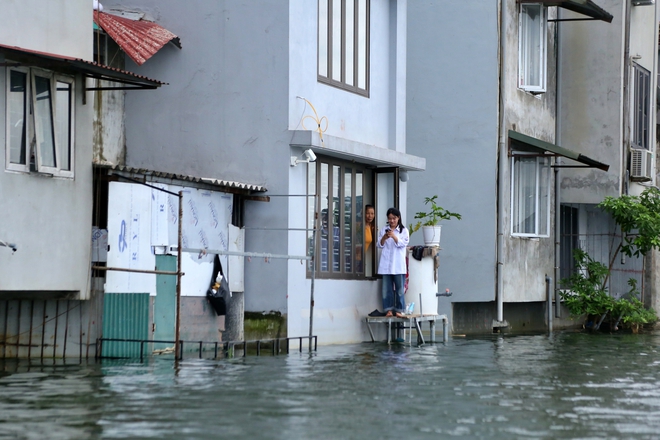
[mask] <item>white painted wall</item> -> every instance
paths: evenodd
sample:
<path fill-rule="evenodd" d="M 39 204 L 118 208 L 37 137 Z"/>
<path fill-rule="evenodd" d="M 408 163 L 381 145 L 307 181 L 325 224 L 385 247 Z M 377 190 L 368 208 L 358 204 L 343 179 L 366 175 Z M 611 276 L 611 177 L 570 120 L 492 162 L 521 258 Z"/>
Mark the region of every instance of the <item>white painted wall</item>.
<path fill-rule="evenodd" d="M 0 248 L 0 291 L 71 292 L 82 300 L 88 297 L 91 260 L 92 174 L 91 169 L 92 147 L 92 106 L 82 104 L 82 85 L 80 75 L 75 80 L 75 178 L 55 178 L 33 173 L 5 172 L 6 118 L 6 68 L 0 70 L 0 188 L 0 239 L 17 244 L 19 250 L 14 254 L 7 248 Z M 11 1 L 3 2 L 0 17 L 0 43 L 35 50 L 89 59 L 92 51 L 92 4 L 89 0 Z M 0 64 L 6 61 L 0 56 Z"/>
<path fill-rule="evenodd" d="M 88 60 L 92 60 L 92 0 L 4 0 L 1 5 L 2 9 L 0 16 L 0 44 L 15 46 L 27 49 L 74 57 Z"/>

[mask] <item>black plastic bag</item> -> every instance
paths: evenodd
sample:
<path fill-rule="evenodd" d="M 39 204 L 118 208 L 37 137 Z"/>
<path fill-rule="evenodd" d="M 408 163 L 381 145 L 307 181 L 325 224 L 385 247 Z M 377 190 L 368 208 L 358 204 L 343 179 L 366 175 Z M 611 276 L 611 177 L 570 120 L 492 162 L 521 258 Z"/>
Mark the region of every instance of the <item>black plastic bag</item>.
<path fill-rule="evenodd" d="M 206 295 L 209 302 L 218 316 L 222 315 L 226 315 L 227 305 L 227 298 L 231 297 L 231 294 L 228 283 L 227 278 L 224 274 L 222 268 L 218 255 L 216 255 L 214 261 L 214 268 L 209 288 Z M 218 274 L 223 275 L 220 284 L 216 281 Z"/>

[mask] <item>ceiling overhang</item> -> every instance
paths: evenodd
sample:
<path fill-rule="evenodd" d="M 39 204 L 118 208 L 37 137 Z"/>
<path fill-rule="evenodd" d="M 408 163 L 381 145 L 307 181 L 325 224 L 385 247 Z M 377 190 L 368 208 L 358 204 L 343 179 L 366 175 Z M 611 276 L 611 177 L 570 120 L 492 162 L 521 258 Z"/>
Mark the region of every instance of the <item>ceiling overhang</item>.
<path fill-rule="evenodd" d="M 546 156 L 561 156 L 583 164 L 574 166 L 568 165 L 563 165 L 559 167 L 597 168 L 605 171 L 609 171 L 609 165 L 603 163 L 569 149 L 511 130 L 510 129 L 508 133 L 509 139 L 513 141 L 512 146 L 510 143 L 510 150 L 515 156 L 515 151 L 527 151 L 536 152 Z"/>
<path fill-rule="evenodd" d="M 77 58 L 26 49 L 12 46 L 0 45 L 0 54 L 4 55 L 6 61 L 0 65 L 11 66 L 39 67 L 65 74 L 81 74 L 86 78 L 94 78 L 121 85 L 102 87 L 86 87 L 86 90 L 116 90 L 139 89 L 155 89 L 166 83 L 130 72 Z"/>
<path fill-rule="evenodd" d="M 540 3 L 546 6 L 555 6 L 575 12 L 588 17 L 587 19 L 594 20 L 601 20 L 611 24 L 613 16 L 591 0 L 519 0 L 520 3 Z M 555 20 L 558 21 L 565 21 L 563 20 Z"/>

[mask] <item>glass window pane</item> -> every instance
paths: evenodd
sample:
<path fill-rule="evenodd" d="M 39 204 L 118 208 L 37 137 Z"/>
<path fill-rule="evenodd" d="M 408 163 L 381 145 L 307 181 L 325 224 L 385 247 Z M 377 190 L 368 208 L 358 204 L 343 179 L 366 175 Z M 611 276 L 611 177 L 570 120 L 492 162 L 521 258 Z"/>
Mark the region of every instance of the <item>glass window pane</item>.
<path fill-rule="evenodd" d="M 354 86 L 354 64 L 355 42 L 355 27 L 354 0 L 346 0 L 345 29 L 346 29 L 345 36 L 345 82 L 347 85 Z"/>
<path fill-rule="evenodd" d="M 342 65 L 341 60 L 342 49 L 341 45 L 342 29 L 342 15 L 341 11 L 342 7 L 342 0 L 332 0 L 332 15 L 331 19 L 332 31 L 332 80 L 341 81 L 341 69 Z"/>
<path fill-rule="evenodd" d="M 550 199 L 550 185 L 551 183 L 550 179 L 551 173 L 550 158 L 539 158 L 540 167 L 539 172 L 539 227 L 538 234 L 542 236 L 549 236 L 549 221 Z"/>
<path fill-rule="evenodd" d="M 358 75 L 357 86 L 359 89 L 366 90 L 367 86 L 367 65 L 367 44 L 368 38 L 367 31 L 368 27 L 367 2 L 370 0 L 359 0 L 358 5 L 357 52 L 357 65 L 356 67 Z"/>
<path fill-rule="evenodd" d="M 39 149 L 40 158 L 39 162 L 40 166 L 52 167 L 56 166 L 56 159 L 52 112 L 52 101 L 51 84 L 50 79 L 35 75 L 35 97 L 36 101 L 35 108 L 35 129 L 36 137 Z"/>
<path fill-rule="evenodd" d="M 336 165 L 332 167 L 332 199 L 331 203 L 332 213 L 331 219 L 332 237 L 332 272 L 340 272 L 340 244 L 339 240 L 340 224 L 340 187 L 341 183 L 340 176 L 340 167 Z"/>
<path fill-rule="evenodd" d="M 328 59 L 328 0 L 319 0 L 318 5 L 318 74 L 324 77 L 328 77 L 328 65 L 327 67 Z"/>
<path fill-rule="evenodd" d="M 21 164 L 26 165 L 26 116 L 26 103 L 27 95 L 26 91 L 27 81 L 27 73 L 11 70 L 10 77 L 10 86 L 7 99 L 9 124 L 9 159 L 10 163 Z"/>
<path fill-rule="evenodd" d="M 353 213 L 352 180 L 352 168 L 344 168 L 344 214 L 343 218 L 344 246 L 344 270 L 347 274 L 353 272 L 353 238 L 352 236 L 354 228 Z"/>
<path fill-rule="evenodd" d="M 57 81 L 56 104 L 56 128 L 57 144 L 60 153 L 59 158 L 60 162 L 59 167 L 62 170 L 71 170 L 72 138 L 72 126 L 71 122 L 72 112 L 72 84 L 65 82 Z"/>
<path fill-rule="evenodd" d="M 521 77 L 522 85 L 542 87 L 541 80 L 541 74 L 543 49 L 542 45 L 543 41 L 542 36 L 543 26 L 542 5 L 521 5 Z"/>
<path fill-rule="evenodd" d="M 317 197 L 307 197 L 307 229 L 309 229 L 307 232 L 308 252 L 307 256 L 315 256 L 313 242 L 314 235 L 312 229 L 317 226 L 315 220 L 316 205 Z M 316 166 L 308 166 L 308 177 L 307 194 L 312 195 L 316 194 Z M 311 270 L 312 261 L 308 261 L 308 269 Z"/>
<path fill-rule="evenodd" d="M 354 222 L 356 226 L 355 230 L 354 251 L 356 264 L 355 273 L 364 273 L 364 252 L 366 251 L 364 245 L 364 231 L 366 226 L 364 220 L 364 211 L 362 185 L 363 174 L 360 170 L 356 170 L 355 183 L 354 181 L 355 191 L 355 210 L 356 214 Z"/>
<path fill-rule="evenodd" d="M 516 157 L 514 162 L 513 212 L 512 214 L 513 224 L 513 233 L 530 234 L 534 233 L 536 222 L 536 158 L 532 157 Z"/>
<path fill-rule="evenodd" d="M 321 245 L 320 260 L 320 272 L 327 272 L 329 267 L 328 265 L 329 259 L 329 243 L 328 241 L 330 224 L 328 211 L 329 205 L 329 195 L 328 190 L 329 186 L 328 181 L 329 177 L 328 168 L 328 164 L 322 162 L 321 167 L 321 173 L 319 182 L 321 186 L 319 200 L 320 204 L 321 222 L 320 241 Z"/>

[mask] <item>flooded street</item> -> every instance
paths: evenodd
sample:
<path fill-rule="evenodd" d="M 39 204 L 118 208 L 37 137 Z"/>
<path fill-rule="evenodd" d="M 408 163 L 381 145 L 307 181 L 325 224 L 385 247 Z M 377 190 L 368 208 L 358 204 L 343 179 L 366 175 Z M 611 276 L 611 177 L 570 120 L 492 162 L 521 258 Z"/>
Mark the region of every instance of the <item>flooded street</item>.
<path fill-rule="evenodd" d="M 328 347 L 320 346 L 318 352 L 219 360 L 187 359 L 176 365 L 171 359 L 157 358 L 141 362 L 123 360 L 81 364 L 56 361 L 0 361 L 0 439 L 108 439 L 133 438 L 184 439 L 313 439 L 421 438 L 556 439 L 653 439 L 660 433 L 660 334 L 632 335 L 598 335 L 575 333 L 559 333 L 552 335 L 452 338 L 448 343 L 415 347 L 369 343 Z"/>

